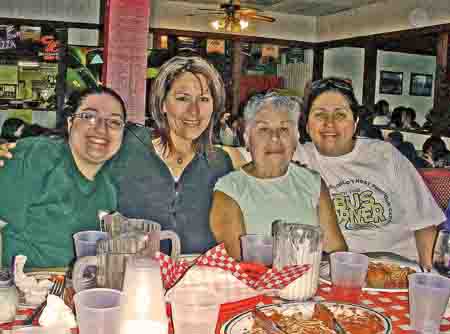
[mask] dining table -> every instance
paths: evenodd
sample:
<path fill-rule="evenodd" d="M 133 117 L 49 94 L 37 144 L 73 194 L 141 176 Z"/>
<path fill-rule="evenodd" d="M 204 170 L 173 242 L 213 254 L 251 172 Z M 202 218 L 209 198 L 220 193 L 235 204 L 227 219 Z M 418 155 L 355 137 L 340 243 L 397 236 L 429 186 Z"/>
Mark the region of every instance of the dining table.
<path fill-rule="evenodd" d="M 359 300 L 359 304 L 387 316 L 392 321 L 392 334 L 412 334 L 416 332 L 409 326 L 409 313 L 408 292 L 405 290 L 396 291 L 392 290 L 363 290 Z M 268 295 L 262 293 L 252 297 L 224 304 L 222 304 L 219 313 L 215 334 L 224 334 L 221 329 L 225 323 L 237 315 L 250 310 L 257 305 L 270 304 L 280 302 L 279 298 Z M 19 306 L 17 312 L 15 320 L 12 322 L 0 324 L 0 334 L 7 334 L 13 333 L 13 329 L 22 328 L 23 320 L 33 312 L 33 307 Z M 325 301 L 336 302 L 330 282 L 320 279 L 317 291 L 311 301 L 320 302 Z M 448 307 L 441 322 L 440 333 L 446 333 L 450 334 L 450 307 Z M 68 334 L 77 334 L 78 330 L 75 328 L 67 331 Z M 173 327 L 170 323 L 169 328 L 169 334 L 173 333 Z M 171 314 L 170 306 L 167 307 L 169 318 Z M 38 326 L 37 320 L 32 326 Z M 194 317 L 192 321 L 196 321 Z"/>

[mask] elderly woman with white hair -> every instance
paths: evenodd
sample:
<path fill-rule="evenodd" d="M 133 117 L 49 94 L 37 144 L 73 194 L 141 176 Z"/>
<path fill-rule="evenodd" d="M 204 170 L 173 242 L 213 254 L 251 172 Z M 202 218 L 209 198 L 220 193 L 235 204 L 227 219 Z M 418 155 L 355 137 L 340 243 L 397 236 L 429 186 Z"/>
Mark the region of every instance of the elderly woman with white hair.
<path fill-rule="evenodd" d="M 247 233 L 270 233 L 272 221 L 279 219 L 313 225 L 320 225 L 325 235 L 324 250 L 328 252 L 348 249 L 337 223 L 335 211 L 327 188 L 318 173 L 292 163 L 291 159 L 299 141 L 297 123 L 300 113 L 300 106 L 294 99 L 274 93 L 254 96 L 248 103 L 244 111 L 246 124 L 244 139 L 253 161 L 219 179 L 215 186 L 210 214 L 210 227 L 217 241 L 225 243 L 228 253 L 236 259 L 240 259 L 240 236 Z"/>

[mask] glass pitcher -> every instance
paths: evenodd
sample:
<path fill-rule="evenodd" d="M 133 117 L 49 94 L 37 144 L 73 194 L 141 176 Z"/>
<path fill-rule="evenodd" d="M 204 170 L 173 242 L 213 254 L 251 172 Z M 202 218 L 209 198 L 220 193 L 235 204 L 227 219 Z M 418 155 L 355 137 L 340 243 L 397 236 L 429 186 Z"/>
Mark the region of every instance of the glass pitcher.
<path fill-rule="evenodd" d="M 314 296 L 318 286 L 319 278 L 319 272 L 321 260 L 323 243 L 323 233 L 319 226 L 308 225 L 281 220 L 277 220 L 272 223 L 273 245 L 273 267 L 277 270 L 282 270 L 285 266 L 309 264 L 311 267 L 305 274 L 280 291 L 280 297 L 290 300 L 297 300 L 301 301 L 306 300 Z"/>

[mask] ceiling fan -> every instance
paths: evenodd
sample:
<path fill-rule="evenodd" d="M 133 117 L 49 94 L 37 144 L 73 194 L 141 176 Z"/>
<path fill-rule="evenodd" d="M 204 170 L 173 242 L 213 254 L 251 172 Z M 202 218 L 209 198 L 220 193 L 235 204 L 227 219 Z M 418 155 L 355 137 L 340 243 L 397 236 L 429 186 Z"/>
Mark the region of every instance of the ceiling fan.
<path fill-rule="evenodd" d="M 257 8 L 241 7 L 240 0 L 230 0 L 229 2 L 221 3 L 219 9 L 202 8 L 198 8 L 199 13 L 189 14 L 187 16 L 193 16 L 206 14 L 217 18 L 213 18 L 210 23 L 214 29 L 230 32 L 240 32 L 249 26 L 249 21 L 258 21 L 270 23 L 274 22 L 276 18 L 259 14 L 263 11 Z"/>

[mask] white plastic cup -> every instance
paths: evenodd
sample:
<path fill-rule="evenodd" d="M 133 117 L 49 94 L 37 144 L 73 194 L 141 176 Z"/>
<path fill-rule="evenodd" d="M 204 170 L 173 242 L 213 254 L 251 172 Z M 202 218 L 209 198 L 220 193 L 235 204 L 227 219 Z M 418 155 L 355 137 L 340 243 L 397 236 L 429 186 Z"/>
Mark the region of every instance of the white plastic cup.
<path fill-rule="evenodd" d="M 366 255 L 350 252 L 336 252 L 330 255 L 331 278 L 333 287 L 333 294 L 338 301 L 358 302 L 363 288 L 365 284 L 369 261 L 369 259 Z"/>
<path fill-rule="evenodd" d="M 174 328 L 174 332 L 177 334 L 210 334 L 215 333 L 220 307 L 220 302 L 216 295 L 205 291 L 201 294 L 193 293 L 189 291 L 177 291 L 169 299 L 171 304 L 172 312 L 172 317 Z"/>
<path fill-rule="evenodd" d="M 85 256 L 96 256 L 96 245 L 98 240 L 104 240 L 108 238 L 108 233 L 99 231 L 82 231 L 74 234 L 73 237 L 75 246 L 75 250 L 77 258 Z"/>
<path fill-rule="evenodd" d="M 420 333 L 439 334 L 441 320 L 447 306 L 450 295 L 450 279 L 437 274 L 427 273 L 416 273 L 408 276 L 409 284 L 409 293 L 410 325 L 412 329 Z"/>
<path fill-rule="evenodd" d="M 121 304 L 121 334 L 145 334 L 149 333 L 156 334 L 167 334 L 168 330 L 168 322 L 166 310 L 166 306 L 159 262 L 143 256 L 135 256 L 128 258 L 123 286 L 124 297 Z"/>
<path fill-rule="evenodd" d="M 124 294 L 118 290 L 99 288 L 87 290 L 79 292 L 74 295 L 74 299 L 78 324 L 80 334 L 119 334 L 120 330 L 120 302 Z"/>
<path fill-rule="evenodd" d="M 267 266 L 271 266 L 273 261 L 273 239 L 271 235 L 267 234 L 247 234 L 241 236 L 240 239 L 242 255 L 242 260 L 246 262 L 250 262 L 261 263 Z"/>

